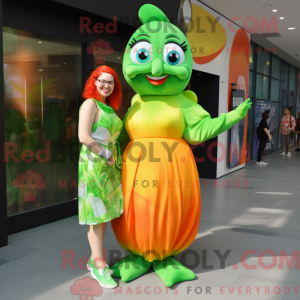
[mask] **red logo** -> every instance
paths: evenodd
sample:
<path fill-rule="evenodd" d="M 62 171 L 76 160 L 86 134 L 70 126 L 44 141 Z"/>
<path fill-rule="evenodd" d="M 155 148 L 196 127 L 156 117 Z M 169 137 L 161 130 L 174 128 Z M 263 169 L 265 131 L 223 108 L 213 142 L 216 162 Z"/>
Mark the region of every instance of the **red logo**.
<path fill-rule="evenodd" d="M 21 189 L 23 194 L 23 201 L 35 201 L 36 191 L 37 189 L 40 190 L 44 189 L 46 185 L 45 181 L 42 179 L 42 175 L 40 173 L 36 173 L 31 170 L 28 170 L 24 173 L 19 173 L 13 182 L 13 186 L 18 189 Z"/>
<path fill-rule="evenodd" d="M 106 55 L 112 55 L 114 51 L 113 50 L 109 42 L 99 39 L 99 40 L 92 42 L 91 43 L 87 50 L 88 53 L 94 55 L 96 60 L 96 64 L 105 64 L 105 59 Z"/>
<path fill-rule="evenodd" d="M 100 287 L 98 282 L 96 280 L 92 279 L 86 276 L 81 279 L 79 279 L 75 280 L 74 284 L 71 286 L 70 291 L 72 295 L 79 295 L 80 299 L 81 300 L 93 300 L 94 296 L 101 296 L 103 292 L 102 288 Z"/>

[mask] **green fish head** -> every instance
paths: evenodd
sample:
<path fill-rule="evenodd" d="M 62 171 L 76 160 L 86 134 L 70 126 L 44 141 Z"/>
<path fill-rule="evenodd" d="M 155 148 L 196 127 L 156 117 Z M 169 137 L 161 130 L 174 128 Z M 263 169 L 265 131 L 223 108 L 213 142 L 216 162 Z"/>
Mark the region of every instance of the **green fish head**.
<path fill-rule="evenodd" d="M 123 62 L 123 73 L 126 80 L 136 92 L 141 95 L 174 95 L 183 91 L 187 85 L 191 77 L 193 62 L 192 57 L 191 48 L 187 39 L 180 29 L 172 24 L 161 10 L 150 4 L 144 4 L 139 11 L 139 17 L 143 25 L 137 29 L 130 39 L 126 47 Z"/>

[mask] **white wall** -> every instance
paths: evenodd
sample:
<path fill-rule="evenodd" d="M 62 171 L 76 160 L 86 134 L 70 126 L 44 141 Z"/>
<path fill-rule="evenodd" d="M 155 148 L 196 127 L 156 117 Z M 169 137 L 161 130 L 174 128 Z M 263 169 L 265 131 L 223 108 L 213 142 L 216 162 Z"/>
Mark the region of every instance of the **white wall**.
<path fill-rule="evenodd" d="M 230 30 L 228 26 L 228 20 L 211 9 L 198 1 L 192 0 L 192 3 L 197 5 L 201 7 L 211 14 L 214 18 L 220 17 L 219 21 L 224 28 L 226 29 L 227 41 L 226 45 L 222 52 L 212 61 L 206 64 L 202 65 L 196 64 L 194 61 L 193 65 L 193 69 L 217 75 L 220 77 L 219 102 L 219 115 L 228 112 L 228 82 L 229 68 L 230 52 L 231 48 L 235 35 L 235 33 Z M 246 165 L 244 164 L 231 169 L 228 168 L 227 157 L 222 161 L 217 163 L 217 178 L 227 174 L 244 167 Z M 218 136 L 218 142 L 224 144 L 227 150 L 228 148 L 228 131 L 223 133 Z M 222 149 L 218 146 L 218 157 L 221 157 L 222 153 Z M 234 24 L 232 24 L 232 27 L 237 30 L 242 29 Z M 250 34 L 248 34 L 249 40 L 250 42 Z M 230 50 L 228 52 L 228 46 Z M 201 37 L 201 34 L 198 35 Z"/>

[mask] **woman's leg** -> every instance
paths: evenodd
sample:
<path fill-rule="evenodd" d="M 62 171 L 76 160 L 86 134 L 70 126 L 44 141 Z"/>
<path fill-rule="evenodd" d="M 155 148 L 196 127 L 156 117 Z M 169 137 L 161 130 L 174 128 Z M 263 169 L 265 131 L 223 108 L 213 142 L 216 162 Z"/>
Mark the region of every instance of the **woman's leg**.
<path fill-rule="evenodd" d="M 263 140 L 259 140 L 259 144 L 258 155 L 257 161 L 260 162 L 262 159 L 263 152 L 266 146 L 267 142 L 267 140 L 261 139 Z"/>
<path fill-rule="evenodd" d="M 102 235 L 104 239 L 104 237 L 107 225 L 107 222 L 103 223 L 102 224 L 101 229 L 102 231 Z M 94 259 L 92 248 L 91 249 L 91 258 Z"/>
<path fill-rule="evenodd" d="M 262 147 L 263 145 L 262 140 L 259 140 L 259 145 L 257 157 L 257 162 L 260 162 L 261 161 L 261 157 L 264 149 Z"/>
<path fill-rule="evenodd" d="M 266 138 L 263 142 L 262 148 L 263 147 L 262 154 L 262 156 L 265 149 L 268 142 L 268 141 Z"/>
<path fill-rule="evenodd" d="M 286 136 L 287 142 L 287 148 L 286 153 L 290 152 L 292 147 L 291 143 L 291 139 L 290 139 L 289 135 Z"/>
<path fill-rule="evenodd" d="M 286 140 L 287 135 L 282 134 L 283 146 L 283 152 L 287 152 L 287 138 Z"/>
<path fill-rule="evenodd" d="M 96 259 L 96 264 L 98 267 L 106 265 L 105 264 L 103 257 L 103 240 L 106 228 L 107 223 L 100 223 L 102 224 L 94 225 L 89 225 L 88 232 L 88 239 L 90 244 L 91 250 L 91 259 Z"/>

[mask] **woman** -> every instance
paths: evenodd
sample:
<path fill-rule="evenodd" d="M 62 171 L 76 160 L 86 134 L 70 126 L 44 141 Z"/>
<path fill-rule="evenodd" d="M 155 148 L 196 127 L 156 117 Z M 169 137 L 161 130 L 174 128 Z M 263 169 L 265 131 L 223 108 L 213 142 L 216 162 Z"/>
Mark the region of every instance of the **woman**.
<path fill-rule="evenodd" d="M 287 106 L 284 110 L 284 114 L 281 120 L 280 125 L 280 132 L 282 136 L 283 144 L 283 151 L 281 154 L 282 156 L 286 155 L 290 156 L 292 154 L 287 150 L 289 150 L 290 140 L 289 135 L 290 131 L 294 131 L 296 124 L 295 119 L 292 115 L 291 117 L 291 109 L 288 107 Z"/>
<path fill-rule="evenodd" d="M 84 225 L 88 225 L 88 238 L 91 249 L 91 256 L 86 267 L 91 271 L 93 277 L 97 280 L 101 286 L 108 288 L 113 288 L 117 286 L 116 282 L 111 278 L 112 271 L 103 259 L 103 239 L 105 232 L 107 222 L 120 216 L 123 212 L 123 199 L 121 183 L 121 175 L 119 167 L 115 163 L 119 147 L 116 147 L 116 141 L 120 133 L 122 126 L 122 122 L 116 114 L 114 110 L 119 108 L 121 101 L 121 86 L 117 75 L 113 69 L 107 66 L 99 66 L 91 75 L 86 83 L 83 94 L 83 98 L 87 98 L 80 107 L 79 116 L 79 139 L 82 144 L 79 162 L 78 177 L 79 223 Z"/>
<path fill-rule="evenodd" d="M 262 118 L 258 127 L 258 134 L 259 146 L 257 158 L 257 164 L 264 165 L 268 164 L 264 162 L 263 162 L 261 158 L 264 150 L 268 141 L 269 138 L 269 140 L 273 139 L 268 130 L 270 128 L 269 127 L 266 121 L 270 116 L 270 110 L 267 110 L 262 113 Z"/>
<path fill-rule="evenodd" d="M 296 121 L 297 124 L 295 129 L 295 133 L 297 133 L 297 149 L 294 151 L 300 151 L 300 110 L 298 113 L 297 123 Z"/>

